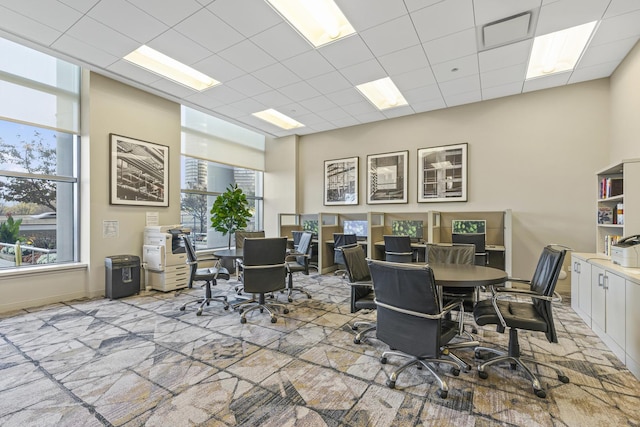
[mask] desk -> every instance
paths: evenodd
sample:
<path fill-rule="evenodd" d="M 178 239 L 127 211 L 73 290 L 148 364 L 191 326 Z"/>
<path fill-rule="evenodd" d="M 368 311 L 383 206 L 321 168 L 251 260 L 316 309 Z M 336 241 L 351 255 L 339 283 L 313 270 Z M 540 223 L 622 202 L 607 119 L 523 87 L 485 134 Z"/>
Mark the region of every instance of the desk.
<path fill-rule="evenodd" d="M 455 264 L 441 264 L 433 263 L 429 265 L 433 271 L 435 280 L 437 286 L 458 287 L 475 287 L 495 285 L 503 283 L 507 280 L 508 276 L 506 272 L 496 268 L 486 266 Z"/>
<path fill-rule="evenodd" d="M 222 258 L 243 258 L 243 250 L 242 248 L 238 249 L 233 249 L 215 250 L 211 253 L 215 256 Z"/>

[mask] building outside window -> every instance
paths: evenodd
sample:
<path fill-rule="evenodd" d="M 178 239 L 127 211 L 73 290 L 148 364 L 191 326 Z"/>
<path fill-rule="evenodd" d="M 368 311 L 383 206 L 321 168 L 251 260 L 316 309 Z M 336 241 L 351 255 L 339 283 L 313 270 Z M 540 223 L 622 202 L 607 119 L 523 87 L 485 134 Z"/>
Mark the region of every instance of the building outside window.
<path fill-rule="evenodd" d="M 0 108 L 0 265 L 2 269 L 77 261 L 77 204 L 79 128 L 79 101 L 80 71 L 79 67 L 6 40 L 0 39 Z"/>

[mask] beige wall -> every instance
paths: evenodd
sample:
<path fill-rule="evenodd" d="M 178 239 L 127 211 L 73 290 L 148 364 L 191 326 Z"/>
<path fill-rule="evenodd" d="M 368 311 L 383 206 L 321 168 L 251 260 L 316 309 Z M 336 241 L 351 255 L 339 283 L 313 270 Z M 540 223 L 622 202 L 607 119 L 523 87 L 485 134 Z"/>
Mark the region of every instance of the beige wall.
<path fill-rule="evenodd" d="M 264 224 L 265 234 L 270 237 L 279 236 L 278 213 L 296 213 L 300 212 L 297 205 L 298 137 L 292 136 L 276 139 L 267 138 L 266 145 L 265 162 L 266 170 L 264 176 Z"/>
<path fill-rule="evenodd" d="M 595 251 L 594 208 L 595 204 L 594 173 L 609 162 L 609 80 L 602 79 L 594 81 L 394 119 L 301 137 L 299 148 L 299 191 L 301 212 L 332 212 L 403 211 L 410 212 L 431 210 L 450 211 L 472 211 L 513 209 L 513 275 L 530 278 L 542 246 L 548 243 L 560 243 L 582 251 Z M 469 143 L 469 162 L 468 203 L 417 203 L 417 149 L 464 142 Z M 365 205 L 366 155 L 397 150 L 409 150 L 409 203 L 405 205 Z M 351 207 L 322 206 L 323 160 L 360 156 L 360 205 Z"/>
<path fill-rule="evenodd" d="M 611 77 L 611 123 L 612 127 L 611 138 L 610 163 L 614 164 L 624 159 L 640 158 L 640 44 L 638 42 Z"/>

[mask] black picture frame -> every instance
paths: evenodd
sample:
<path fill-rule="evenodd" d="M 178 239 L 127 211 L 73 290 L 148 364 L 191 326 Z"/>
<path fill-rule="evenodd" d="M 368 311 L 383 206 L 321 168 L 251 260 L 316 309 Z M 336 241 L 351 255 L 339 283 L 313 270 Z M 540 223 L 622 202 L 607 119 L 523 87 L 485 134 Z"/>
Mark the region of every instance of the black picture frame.
<path fill-rule="evenodd" d="M 333 205 L 358 205 L 359 201 L 359 157 L 352 157 L 343 159 L 329 160 L 325 160 L 324 165 L 324 205 L 330 206 Z"/>
<path fill-rule="evenodd" d="M 369 155 L 367 157 L 367 204 L 408 203 L 408 151 L 397 151 L 397 152 Z"/>
<path fill-rule="evenodd" d="M 418 202 L 467 202 L 467 187 L 468 143 L 458 144 L 418 149 Z"/>

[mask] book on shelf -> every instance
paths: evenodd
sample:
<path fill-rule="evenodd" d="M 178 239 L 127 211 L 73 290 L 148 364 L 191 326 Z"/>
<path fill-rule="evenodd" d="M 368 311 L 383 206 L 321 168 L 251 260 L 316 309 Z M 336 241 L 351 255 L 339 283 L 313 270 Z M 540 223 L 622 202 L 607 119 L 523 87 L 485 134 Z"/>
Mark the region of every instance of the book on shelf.
<path fill-rule="evenodd" d="M 603 178 L 600 183 L 599 198 L 604 199 L 621 195 L 623 194 L 623 178 Z"/>
<path fill-rule="evenodd" d="M 616 206 L 615 215 L 615 223 L 621 225 L 625 224 L 624 223 L 624 204 L 619 202 Z"/>
<path fill-rule="evenodd" d="M 611 252 L 611 246 L 615 244 L 620 240 L 622 236 L 616 235 L 605 235 L 604 238 L 604 253 L 606 256 L 610 256 Z"/>
<path fill-rule="evenodd" d="M 597 220 L 598 224 L 613 224 L 614 222 L 613 220 L 614 212 L 613 208 L 609 206 L 599 206 L 598 209 L 598 216 Z"/>

